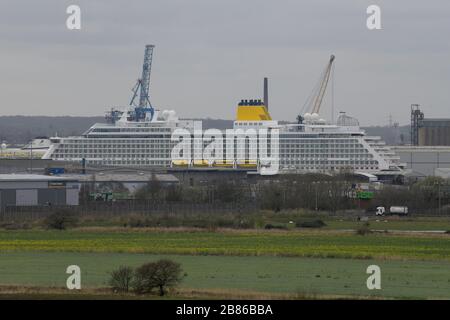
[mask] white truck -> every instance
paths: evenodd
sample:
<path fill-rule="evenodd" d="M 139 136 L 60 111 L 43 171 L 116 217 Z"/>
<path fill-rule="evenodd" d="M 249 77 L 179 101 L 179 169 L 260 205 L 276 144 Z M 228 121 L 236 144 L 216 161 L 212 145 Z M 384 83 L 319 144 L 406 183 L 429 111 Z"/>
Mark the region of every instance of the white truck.
<path fill-rule="evenodd" d="M 408 207 L 404 206 L 391 206 L 388 213 L 391 215 L 407 215 L 408 213 Z M 385 215 L 386 211 L 385 207 L 381 206 L 380 206 L 376 208 L 376 213 L 375 211 L 376 216 L 381 216 Z"/>

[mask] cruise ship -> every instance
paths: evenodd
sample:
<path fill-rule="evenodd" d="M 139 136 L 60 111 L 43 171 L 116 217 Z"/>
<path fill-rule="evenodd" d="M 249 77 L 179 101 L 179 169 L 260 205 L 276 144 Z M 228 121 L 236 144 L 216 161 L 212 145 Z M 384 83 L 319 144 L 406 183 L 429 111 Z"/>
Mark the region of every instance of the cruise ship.
<path fill-rule="evenodd" d="M 399 157 L 378 137 L 368 136 L 360 128 L 357 120 L 343 113 L 338 118 L 336 124 L 328 124 L 316 114 L 305 114 L 303 124 L 290 123 L 282 124 L 272 119 L 265 106 L 258 101 L 241 101 L 237 108 L 237 116 L 233 129 L 265 128 L 269 130 L 278 129 L 279 133 L 278 148 L 280 173 L 298 172 L 296 173 L 314 172 L 332 173 L 342 171 L 357 171 L 376 174 L 402 171 Z M 119 120 L 113 123 L 97 123 L 80 136 L 51 138 L 51 146 L 42 158 L 49 159 L 82 162 L 93 165 L 132 167 L 150 167 L 167 168 L 172 167 L 193 169 L 197 168 L 212 167 L 238 169 L 258 170 L 262 162 L 258 154 L 256 159 L 250 158 L 240 159 L 236 156 L 233 160 L 223 158 L 223 161 L 210 162 L 207 158 L 189 161 L 173 160 L 171 153 L 177 142 L 172 139 L 173 132 L 178 128 L 186 129 L 193 134 L 196 122 L 189 120 L 179 120 L 174 111 L 155 112 L 152 121 L 147 118 L 138 121 L 132 117 L 133 111 L 128 110 L 123 112 Z M 249 155 L 249 141 L 244 147 Z M 227 154 L 225 145 L 223 155 Z"/>
<path fill-rule="evenodd" d="M 80 162 L 95 166 L 142 167 L 187 169 L 192 170 L 202 170 L 210 168 L 225 170 L 246 170 L 262 174 L 267 155 L 262 155 L 260 148 L 255 152 L 250 151 L 250 138 L 238 147 L 236 141 L 222 146 L 223 150 L 215 160 L 199 158 L 173 159 L 172 151 L 179 141 L 173 138 L 174 131 L 182 129 L 187 132 L 194 138 L 196 128 L 200 125 L 196 121 L 179 119 L 174 110 L 158 110 L 151 106 L 148 93 L 149 77 L 149 61 L 151 63 L 152 47 L 147 46 L 144 61 L 143 75 L 136 85 L 132 103 L 121 110 L 115 109 L 107 113 L 107 122 L 95 124 L 80 136 L 66 137 L 52 137 L 50 146 L 43 158 L 63 161 Z M 357 172 L 374 176 L 384 175 L 401 174 L 403 169 L 400 159 L 379 137 L 367 136 L 359 126 L 358 121 L 344 113 L 340 114 L 335 124 L 328 123 L 316 113 L 305 113 L 297 123 L 282 123 L 272 119 L 266 101 L 254 99 L 240 101 L 237 106 L 236 118 L 231 129 L 246 131 L 250 129 L 266 129 L 269 133 L 277 131 L 277 143 L 269 146 L 271 156 L 276 148 L 278 173 L 333 173 L 346 171 Z M 133 101 L 138 95 L 138 88 L 141 92 L 139 104 L 133 106 Z M 236 149 L 243 148 L 242 153 L 226 151 L 231 147 Z M 207 142 L 202 140 L 202 147 L 206 147 Z M 267 100 L 266 88 L 263 100 Z M 191 152 L 196 153 L 193 145 Z M 225 138 L 225 130 L 221 131 Z M 238 154 L 246 155 L 240 158 Z"/>

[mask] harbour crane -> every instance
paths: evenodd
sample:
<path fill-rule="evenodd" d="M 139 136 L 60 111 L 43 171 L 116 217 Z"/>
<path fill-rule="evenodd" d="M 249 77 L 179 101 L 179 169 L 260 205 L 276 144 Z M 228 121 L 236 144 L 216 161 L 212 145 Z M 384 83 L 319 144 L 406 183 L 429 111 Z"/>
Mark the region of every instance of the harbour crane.
<path fill-rule="evenodd" d="M 145 48 L 144 59 L 141 78 L 137 80 L 136 84 L 132 90 L 133 94 L 130 104 L 130 106 L 134 106 L 136 114 L 135 116 L 137 120 L 144 118 L 146 113 L 148 112 L 151 114 L 151 118 L 153 118 L 154 110 L 150 101 L 149 89 L 150 85 L 150 80 L 151 70 L 153 55 L 154 45 L 146 45 Z M 139 91 L 139 101 L 136 106 L 135 101 L 138 95 Z"/>
<path fill-rule="evenodd" d="M 150 79 L 153 55 L 154 45 L 145 45 L 144 59 L 141 77 L 137 80 L 135 85 L 132 89 L 133 94 L 129 105 L 133 109 L 125 111 L 125 115 L 129 115 L 128 119 L 132 121 L 152 120 L 154 116 L 154 109 L 150 101 L 149 88 L 150 90 Z M 106 121 L 109 123 L 114 123 L 124 116 L 124 112 L 115 108 L 110 108 L 112 109 L 105 114 Z M 139 94 L 139 101 L 136 101 L 138 96 Z"/>
<path fill-rule="evenodd" d="M 311 110 L 311 114 L 319 114 L 320 109 L 326 90 L 332 70 L 333 63 L 335 59 L 335 55 L 331 55 L 328 63 L 326 67 L 319 80 L 319 82 L 313 90 L 302 109 L 305 111 L 305 108 Z M 302 114 L 297 116 L 297 122 L 302 123 L 304 119 Z M 311 107 L 312 104 L 312 109 Z"/>

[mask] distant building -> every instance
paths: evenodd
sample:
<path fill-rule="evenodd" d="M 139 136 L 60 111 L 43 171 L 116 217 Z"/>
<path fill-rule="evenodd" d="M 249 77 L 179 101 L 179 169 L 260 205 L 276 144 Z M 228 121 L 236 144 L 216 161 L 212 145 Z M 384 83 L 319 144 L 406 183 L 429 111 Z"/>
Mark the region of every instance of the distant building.
<path fill-rule="evenodd" d="M 437 168 L 434 175 L 438 177 L 440 177 L 446 179 L 450 179 L 450 168 Z"/>
<path fill-rule="evenodd" d="M 79 201 L 79 183 L 77 179 L 71 178 L 48 176 L 44 175 L 26 174 L 0 174 L 0 211 L 6 207 L 11 206 L 51 206 L 56 205 L 60 206 L 73 205 L 78 205 Z"/>
<path fill-rule="evenodd" d="M 407 169 L 411 170 L 410 175 L 418 177 L 418 178 L 436 175 L 437 172 L 447 171 L 445 169 L 450 168 L 450 146 L 391 146 L 392 150 L 400 157 L 400 161 L 406 164 Z"/>
<path fill-rule="evenodd" d="M 416 146 L 450 146 L 450 119 L 446 118 L 426 118 L 423 112 L 419 109 L 419 105 L 411 105 L 411 145 Z"/>
<path fill-rule="evenodd" d="M 73 178 L 80 182 L 80 186 L 89 186 L 91 191 L 102 192 L 112 192 L 121 193 L 124 195 L 132 195 L 141 188 L 145 186 L 154 179 L 160 183 L 162 187 L 166 186 L 179 184 L 179 179 L 172 174 L 160 173 L 156 173 L 152 174 L 151 172 L 135 170 L 125 170 L 106 170 L 99 172 L 92 172 L 85 174 L 67 174 L 61 175 L 58 177 Z"/>
<path fill-rule="evenodd" d="M 24 158 L 20 159 L 4 159 L 0 158 L 0 174 L 27 174 L 31 173 L 36 174 L 45 174 L 48 170 L 48 168 L 54 167 L 63 168 L 80 167 L 80 163 L 72 163 L 64 162 L 64 163 L 57 161 L 41 159 L 28 159 Z"/>

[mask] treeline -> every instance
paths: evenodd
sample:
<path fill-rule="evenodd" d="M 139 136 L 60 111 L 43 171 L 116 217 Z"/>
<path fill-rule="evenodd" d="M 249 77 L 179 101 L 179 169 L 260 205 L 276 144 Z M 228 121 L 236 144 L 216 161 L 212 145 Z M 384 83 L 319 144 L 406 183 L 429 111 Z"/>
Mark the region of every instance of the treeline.
<path fill-rule="evenodd" d="M 437 212 L 438 210 L 442 213 L 450 213 L 450 179 L 445 179 L 438 177 L 428 177 L 426 179 L 403 186 L 384 186 L 384 188 L 375 193 L 375 197 L 372 201 L 374 205 L 382 205 L 386 207 L 395 206 L 406 206 L 413 212 Z"/>
<path fill-rule="evenodd" d="M 316 174 L 307 174 L 303 175 L 284 175 L 270 181 L 261 181 L 252 184 L 242 180 L 232 180 L 212 181 L 198 186 L 174 185 L 164 188 L 158 180 L 153 180 L 136 192 L 135 199 L 145 199 L 160 203 L 174 202 L 193 203 L 231 203 L 236 204 L 255 203 L 260 209 L 278 212 L 282 210 L 301 209 L 335 212 L 341 210 L 349 210 L 361 207 L 361 201 L 355 199 L 355 191 L 359 182 L 355 177 L 349 174 L 341 174 L 332 176 Z M 420 181 L 400 186 L 396 185 L 384 185 L 378 190 L 374 190 L 374 197 L 363 206 L 372 211 L 378 206 L 406 206 L 413 212 L 427 212 L 441 210 L 444 214 L 447 210 L 450 214 L 450 180 L 437 177 L 430 177 Z"/>
<path fill-rule="evenodd" d="M 309 174 L 303 175 L 284 175 L 275 180 L 269 181 L 260 181 L 256 183 L 249 183 L 245 181 L 236 179 L 213 181 L 198 186 L 174 185 L 164 188 L 158 180 L 153 179 L 135 193 L 135 198 L 151 200 L 155 202 L 213 203 L 228 203 L 241 204 L 254 202 L 262 209 L 272 210 L 276 212 L 286 209 L 304 209 L 333 211 L 356 208 L 354 202 L 349 195 L 356 182 L 350 175 L 343 174 L 334 176 Z"/>
<path fill-rule="evenodd" d="M 5 141 L 8 145 L 16 145 L 25 144 L 35 137 L 43 136 L 48 137 L 57 135 L 63 137 L 65 136 L 80 135 L 96 122 L 104 122 L 104 117 L 78 117 L 62 116 L 58 117 L 36 116 L 2 116 L 0 119 L 0 140 L 1 142 Z"/>

